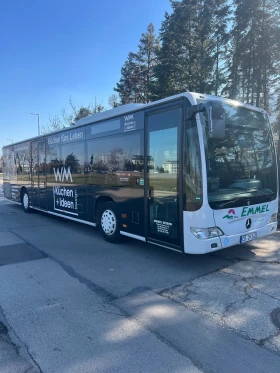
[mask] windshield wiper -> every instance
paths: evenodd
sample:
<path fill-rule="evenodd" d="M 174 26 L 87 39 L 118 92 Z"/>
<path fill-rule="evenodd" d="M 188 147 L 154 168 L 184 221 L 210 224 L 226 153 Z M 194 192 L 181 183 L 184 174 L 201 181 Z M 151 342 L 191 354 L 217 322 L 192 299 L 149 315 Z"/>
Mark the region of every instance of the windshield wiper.
<path fill-rule="evenodd" d="M 219 209 L 221 209 L 226 206 L 233 203 L 244 200 L 244 199 L 247 200 L 248 200 L 249 197 L 245 197 L 245 196 L 243 197 L 232 199 L 222 204 L 218 204 Z"/>
<path fill-rule="evenodd" d="M 271 191 L 269 194 L 264 192 L 264 191 L 257 189 L 253 189 L 248 191 L 249 192 L 257 192 L 264 196 L 268 197 L 270 200 L 271 202 L 273 199 L 274 193 Z"/>
<path fill-rule="evenodd" d="M 234 198 L 221 204 L 217 204 L 219 208 L 220 209 L 221 209 L 226 206 L 239 201 L 245 200 L 250 201 L 250 198 L 254 198 L 258 197 L 256 195 L 252 196 L 253 195 L 249 196 L 248 195 L 242 197 Z M 259 193 L 263 196 L 268 197 L 269 201 L 272 201 L 274 193 L 271 190 L 271 193 L 269 194 L 262 191 L 258 189 L 248 190 L 244 189 L 244 192 L 241 192 L 236 195 L 239 195 L 244 194 L 246 190 L 246 193 L 258 192 Z"/>

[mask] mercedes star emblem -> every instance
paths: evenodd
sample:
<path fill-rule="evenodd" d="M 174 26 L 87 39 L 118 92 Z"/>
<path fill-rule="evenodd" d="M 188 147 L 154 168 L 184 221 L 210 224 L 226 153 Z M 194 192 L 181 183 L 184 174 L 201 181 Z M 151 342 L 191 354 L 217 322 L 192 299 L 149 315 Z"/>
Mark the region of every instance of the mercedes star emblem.
<path fill-rule="evenodd" d="M 249 217 L 246 221 L 246 228 L 249 229 L 250 229 L 252 224 L 252 221 Z"/>

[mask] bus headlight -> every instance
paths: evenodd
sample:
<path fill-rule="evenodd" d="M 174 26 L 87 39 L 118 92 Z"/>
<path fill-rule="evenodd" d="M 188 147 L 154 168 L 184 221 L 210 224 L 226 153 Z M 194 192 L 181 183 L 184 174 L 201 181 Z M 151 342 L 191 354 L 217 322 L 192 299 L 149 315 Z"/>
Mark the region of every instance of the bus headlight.
<path fill-rule="evenodd" d="M 190 229 L 193 235 L 198 239 L 206 239 L 218 237 L 222 235 L 223 235 L 223 233 L 220 228 L 216 227 L 204 228 L 197 228 L 191 227 Z"/>
<path fill-rule="evenodd" d="M 269 224 L 277 222 L 277 213 L 276 213 L 272 215 L 271 216 L 267 224 Z"/>

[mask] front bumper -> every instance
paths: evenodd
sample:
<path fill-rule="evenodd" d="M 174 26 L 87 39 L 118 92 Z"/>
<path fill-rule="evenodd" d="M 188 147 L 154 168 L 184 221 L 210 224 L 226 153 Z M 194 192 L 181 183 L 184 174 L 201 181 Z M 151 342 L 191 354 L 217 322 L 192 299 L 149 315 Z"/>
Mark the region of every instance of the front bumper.
<path fill-rule="evenodd" d="M 257 239 L 268 235 L 277 231 L 277 222 L 274 223 L 268 224 L 265 226 L 261 228 L 253 230 L 243 233 L 241 233 L 233 235 L 226 236 L 226 235 L 220 237 L 222 248 L 225 248 L 230 247 L 236 245 L 240 245 L 240 237 L 245 234 L 249 234 L 255 232 L 257 232 Z"/>

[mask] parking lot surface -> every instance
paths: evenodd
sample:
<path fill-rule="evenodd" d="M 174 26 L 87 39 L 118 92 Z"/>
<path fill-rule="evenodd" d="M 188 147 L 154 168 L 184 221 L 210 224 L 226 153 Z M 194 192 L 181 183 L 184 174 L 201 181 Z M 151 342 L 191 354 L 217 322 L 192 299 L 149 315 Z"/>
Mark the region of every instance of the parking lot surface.
<path fill-rule="evenodd" d="M 0 372 L 55 372 L 59 373 L 74 372 L 222 372 L 280 372 L 280 330 L 277 324 L 280 299 L 280 232 L 264 239 L 211 254 L 200 256 L 184 255 L 140 242 L 126 239 L 116 246 L 105 242 L 97 230 L 87 226 L 39 213 L 25 214 L 21 207 L 4 199 L 0 183 Z"/>

